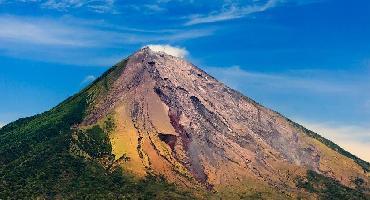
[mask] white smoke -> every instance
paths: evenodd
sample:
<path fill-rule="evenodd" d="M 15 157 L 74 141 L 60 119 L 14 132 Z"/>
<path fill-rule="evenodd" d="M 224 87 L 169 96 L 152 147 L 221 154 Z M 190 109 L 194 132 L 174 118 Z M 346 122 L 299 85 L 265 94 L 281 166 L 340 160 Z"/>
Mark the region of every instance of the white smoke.
<path fill-rule="evenodd" d="M 189 53 L 186 49 L 181 47 L 168 45 L 168 44 L 163 45 L 157 44 L 151 44 L 146 46 L 147 47 L 149 47 L 152 51 L 161 52 L 177 57 L 182 58 L 186 57 Z"/>

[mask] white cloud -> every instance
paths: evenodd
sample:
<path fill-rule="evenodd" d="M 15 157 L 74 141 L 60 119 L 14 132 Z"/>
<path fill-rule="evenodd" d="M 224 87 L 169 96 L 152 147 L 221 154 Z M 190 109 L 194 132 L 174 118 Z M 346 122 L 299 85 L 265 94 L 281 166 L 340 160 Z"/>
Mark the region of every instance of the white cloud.
<path fill-rule="evenodd" d="M 94 40 L 100 35 L 106 33 L 110 36 L 115 33 L 104 32 L 93 30 L 86 28 L 82 28 L 72 25 L 68 25 L 58 20 L 43 19 L 31 18 L 30 19 L 24 18 L 15 17 L 7 16 L 0 16 L 0 26 L 2 27 L 0 30 L 0 41 L 8 42 L 12 42 L 20 44 L 32 44 L 47 45 L 70 46 L 79 47 L 94 46 L 98 44 L 102 40 Z"/>
<path fill-rule="evenodd" d="M 203 37 L 212 34 L 213 30 L 207 29 L 195 29 L 181 30 L 173 29 L 158 35 L 158 32 L 132 29 L 129 28 L 116 30 L 114 26 L 110 26 L 106 24 L 100 24 L 93 21 L 73 19 L 66 20 L 62 18 L 61 19 L 45 18 L 32 18 L 8 16 L 0 16 L 0 41 L 46 45 L 72 46 L 77 47 L 108 46 L 116 46 L 122 44 L 133 44 L 163 41 L 175 41 Z M 105 28 L 109 30 L 104 30 Z"/>
<path fill-rule="evenodd" d="M 82 80 L 81 84 L 87 84 L 92 82 L 97 78 L 93 75 L 89 75 L 87 76 Z"/>
<path fill-rule="evenodd" d="M 21 17 L 6 15 L 0 15 L 0 50 L 3 54 L 14 57 L 56 62 L 66 64 L 90 64 L 93 60 L 119 60 L 115 54 L 111 59 L 112 55 L 96 55 L 88 54 L 92 52 L 97 52 L 102 49 L 117 48 L 124 49 L 130 45 L 141 46 L 148 43 L 169 43 L 207 36 L 213 33 L 213 29 L 189 29 L 145 30 L 125 27 L 109 24 L 103 21 L 83 20 L 70 17 L 56 18 Z M 105 63 L 110 65 L 111 63 Z"/>
<path fill-rule="evenodd" d="M 265 11 L 266 10 L 275 7 L 279 2 L 279 0 L 268 0 L 267 2 L 261 5 L 257 5 L 258 1 L 254 4 L 253 5 L 241 6 L 234 5 L 232 4 L 226 8 L 225 7 L 220 11 L 214 11 L 206 15 L 195 15 L 189 16 L 189 21 L 186 22 L 185 25 L 192 25 L 216 22 L 230 20 L 244 17 L 251 14 Z"/>
<path fill-rule="evenodd" d="M 6 125 L 5 123 L 1 122 L 0 123 L 0 128 L 1 128 Z"/>
<path fill-rule="evenodd" d="M 366 160 L 366 161 L 370 162 L 370 127 L 363 127 L 351 125 L 346 125 L 334 123 L 312 122 L 307 121 L 303 120 L 298 120 L 298 122 L 307 128 L 315 132 L 332 141 L 348 151 L 362 159 Z"/>
<path fill-rule="evenodd" d="M 167 44 L 165 45 L 153 44 L 147 45 L 151 50 L 158 52 L 163 52 L 170 55 L 177 57 L 183 58 L 187 56 L 190 53 L 184 48 L 175 46 L 171 46 Z"/>

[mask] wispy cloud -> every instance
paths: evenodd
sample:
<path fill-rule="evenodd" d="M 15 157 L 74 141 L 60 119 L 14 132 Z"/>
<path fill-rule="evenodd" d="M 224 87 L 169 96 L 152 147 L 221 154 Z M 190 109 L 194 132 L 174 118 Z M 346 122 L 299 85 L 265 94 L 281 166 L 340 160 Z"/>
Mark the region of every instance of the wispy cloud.
<path fill-rule="evenodd" d="M 0 128 L 1 128 L 6 125 L 5 123 L 1 122 L 0 123 Z"/>
<path fill-rule="evenodd" d="M 81 85 L 89 84 L 89 83 L 93 82 L 96 78 L 97 77 L 93 75 L 89 75 L 87 76 L 81 81 Z"/>
<path fill-rule="evenodd" d="M 126 10 L 129 10 L 137 12 L 141 12 L 140 13 L 145 15 L 150 14 L 156 14 L 161 13 L 167 11 L 167 8 L 159 3 L 152 3 L 148 4 L 142 3 L 138 3 L 140 4 L 131 4 L 125 5 L 122 7 Z"/>
<path fill-rule="evenodd" d="M 0 40 L 4 42 L 28 43 L 46 45 L 52 45 L 75 46 L 89 46 L 94 45 L 95 41 L 88 37 L 89 30 L 69 26 L 58 21 L 47 20 L 41 19 L 31 19 L 15 17 L 5 16 L 0 16 L 0 26 L 2 27 L 0 30 Z M 89 33 L 92 34 L 96 34 L 96 30 L 95 33 Z"/>
<path fill-rule="evenodd" d="M 207 36 L 213 33 L 213 29 L 189 29 L 185 30 L 175 29 L 168 30 L 167 32 L 159 31 L 163 34 L 159 34 L 154 30 L 145 30 L 131 29 L 103 30 L 99 27 L 109 27 L 109 25 L 98 25 L 94 26 L 93 23 L 83 22 L 76 20 L 75 22 L 69 21 L 69 23 L 64 22 L 63 19 L 49 19 L 31 18 L 8 16 L 0 16 L 0 40 L 3 40 L 20 43 L 29 43 L 46 45 L 81 46 L 89 47 L 94 46 L 107 46 L 121 44 L 136 44 L 148 42 L 165 41 L 174 41 L 202 37 Z"/>
<path fill-rule="evenodd" d="M 328 81 L 324 79 L 310 77 L 300 76 L 296 74 L 292 73 L 279 74 L 273 73 L 265 73 L 248 71 L 243 69 L 238 66 L 234 66 L 230 67 L 209 67 L 205 68 L 206 71 L 213 75 L 217 78 L 236 89 L 242 89 L 241 87 L 248 85 L 256 85 L 262 88 L 281 89 L 287 90 L 292 89 L 303 90 L 312 92 L 327 93 L 351 93 L 357 91 L 357 86 L 336 81 Z"/>
<path fill-rule="evenodd" d="M 320 134 L 326 138 L 334 142 L 348 151 L 365 160 L 370 162 L 370 127 L 364 127 L 334 123 L 313 122 L 309 121 L 302 120 L 298 120 L 299 123 L 303 125 L 307 128 L 315 132 Z"/>
<path fill-rule="evenodd" d="M 67 12 L 73 9 L 84 9 L 98 13 L 116 13 L 115 6 L 115 0 L 2 0 L 4 1 L 0 1 L 0 3 L 10 3 L 14 2 L 19 3 L 29 3 L 38 4 L 41 8 L 50 9 L 56 10 L 64 12 Z"/>
<path fill-rule="evenodd" d="M 162 7 L 157 4 L 148 4 L 144 5 L 144 7 L 151 11 L 156 12 L 161 12 L 166 10 L 166 8 Z"/>
<path fill-rule="evenodd" d="M 145 30 L 126 27 L 122 27 L 101 22 L 69 18 L 42 18 L 20 17 L 4 15 L 0 17 L 0 48 L 5 54 L 17 57 L 41 57 L 43 61 L 52 60 L 58 60 L 63 63 L 66 62 L 65 57 L 70 56 L 68 62 L 71 62 L 72 58 L 75 57 L 77 52 L 80 56 L 79 60 L 84 60 L 87 62 L 92 59 L 105 59 L 100 56 L 92 58 L 91 54 L 87 59 L 82 58 L 84 54 L 93 50 L 119 48 L 130 45 L 136 45 L 139 47 L 149 43 L 170 43 L 207 36 L 213 33 L 213 29 L 189 29 Z M 47 52 L 49 52 L 46 59 L 43 55 Z M 83 49 L 89 49 L 85 52 Z M 108 56 L 112 57 L 112 53 Z"/>
<path fill-rule="evenodd" d="M 192 25 L 201 24 L 211 23 L 243 18 L 249 15 L 266 11 L 270 9 L 288 4 L 290 5 L 301 6 L 318 2 L 324 0 L 255 0 L 247 1 L 229 0 L 224 2 L 220 9 L 211 11 L 205 14 L 203 13 L 193 14 L 185 17 L 187 20 L 184 25 L 188 26 Z"/>
<path fill-rule="evenodd" d="M 244 17 L 251 14 L 265 11 L 266 10 L 275 7 L 279 2 L 279 0 L 269 0 L 263 4 L 259 4 L 259 1 L 255 1 L 252 5 L 241 6 L 233 4 L 224 6 L 221 11 L 214 11 L 208 14 L 204 15 L 202 14 L 192 15 L 188 17 L 190 19 L 184 24 L 187 25 L 193 25 L 200 24 L 217 22 L 235 19 Z"/>

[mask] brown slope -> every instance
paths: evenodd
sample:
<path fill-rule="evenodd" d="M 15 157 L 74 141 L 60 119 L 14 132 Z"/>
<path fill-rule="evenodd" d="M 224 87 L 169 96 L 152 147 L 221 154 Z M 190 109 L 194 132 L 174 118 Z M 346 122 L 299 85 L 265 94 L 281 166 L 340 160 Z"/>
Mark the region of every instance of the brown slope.
<path fill-rule="evenodd" d="M 141 177 L 150 172 L 164 175 L 168 180 L 184 186 L 193 187 L 205 187 L 227 196 L 234 192 L 266 192 L 277 198 L 283 193 L 294 198 L 302 191 L 296 187 L 297 177 L 306 177 L 306 171 L 310 170 L 334 179 L 348 187 L 355 187 L 353 180 L 358 178 L 364 181 L 364 187 L 369 189 L 369 178 L 365 170 L 353 160 L 333 150 L 318 140 L 309 136 L 299 127 L 277 113 L 261 106 L 250 99 L 231 89 L 184 60 L 162 53 L 153 52 L 147 47 L 130 56 L 125 62 L 125 68 L 113 69 L 110 87 L 92 98 L 94 105 L 80 127 L 101 123 L 108 115 L 113 117 L 117 127 L 110 137 L 116 159 L 126 155 L 131 159 L 121 167 Z"/>

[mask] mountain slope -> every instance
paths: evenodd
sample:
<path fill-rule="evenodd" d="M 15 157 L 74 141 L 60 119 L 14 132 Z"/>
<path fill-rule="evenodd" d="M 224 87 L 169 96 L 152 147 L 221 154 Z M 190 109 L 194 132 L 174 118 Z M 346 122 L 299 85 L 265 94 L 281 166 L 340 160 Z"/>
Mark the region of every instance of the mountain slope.
<path fill-rule="evenodd" d="M 188 198 L 224 198 L 228 199 L 257 198 L 279 199 L 296 198 L 318 198 L 367 199 L 369 192 L 369 163 L 357 158 L 319 135 L 309 131 L 273 111 L 263 107 L 252 100 L 231 89 L 184 60 L 143 48 L 111 69 L 87 88 L 50 111 L 40 115 L 16 121 L 0 130 L 0 177 L 3 196 L 8 197 L 15 195 L 46 198 L 51 197 L 73 198 L 80 196 L 105 194 L 105 197 L 115 198 L 120 195 L 128 194 L 127 198 L 164 198 L 177 199 L 184 195 Z M 143 189 L 149 193 L 143 197 L 136 193 Z"/>
<path fill-rule="evenodd" d="M 18 120 L 3 127 L 0 131 L 0 199 L 118 199 L 162 199 L 166 198 L 175 199 L 188 199 L 193 197 L 189 194 L 176 189 L 173 184 L 169 184 L 161 177 L 157 177 L 150 174 L 145 179 L 139 180 L 125 173 L 119 168 L 108 170 L 101 160 L 76 155 L 71 152 L 72 146 L 74 127 L 81 122 L 85 115 L 91 93 L 96 90 L 104 89 L 100 83 L 108 85 L 109 71 L 97 83 L 65 101 L 51 110 L 42 114 Z M 111 156 L 111 152 L 107 151 L 103 153 L 100 151 L 110 148 L 110 141 L 98 140 L 88 146 L 97 154 L 103 154 L 98 157 Z M 98 133 L 102 130 L 97 127 Z M 114 68 L 124 67 L 119 65 Z M 108 148 L 100 148 L 107 145 Z M 95 139 L 100 137 L 91 137 Z"/>

